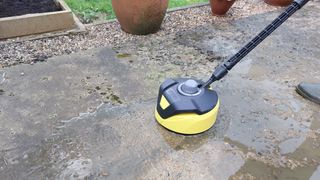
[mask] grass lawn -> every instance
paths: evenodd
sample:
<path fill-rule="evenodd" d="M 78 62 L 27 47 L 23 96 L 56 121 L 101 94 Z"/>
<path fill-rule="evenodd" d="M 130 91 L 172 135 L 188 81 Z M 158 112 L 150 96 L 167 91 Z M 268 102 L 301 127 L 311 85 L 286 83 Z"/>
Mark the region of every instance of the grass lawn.
<path fill-rule="evenodd" d="M 65 0 L 65 1 L 78 17 L 85 23 L 89 23 L 97 19 L 110 19 L 115 18 L 112 8 L 111 0 Z M 203 2 L 208 2 L 208 0 L 169 0 L 169 8 L 185 6 L 188 5 Z"/>

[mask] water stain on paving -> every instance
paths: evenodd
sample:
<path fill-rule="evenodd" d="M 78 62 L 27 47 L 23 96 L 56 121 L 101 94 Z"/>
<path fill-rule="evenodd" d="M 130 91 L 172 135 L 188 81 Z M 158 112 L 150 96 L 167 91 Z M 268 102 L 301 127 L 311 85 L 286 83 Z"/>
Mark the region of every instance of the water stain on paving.
<path fill-rule="evenodd" d="M 111 154 L 115 154 L 121 143 L 121 138 L 117 132 L 111 127 L 107 125 L 102 125 L 95 121 L 85 122 L 82 120 L 86 120 L 90 117 L 95 116 L 95 113 L 87 113 L 79 115 L 81 116 L 68 120 L 59 122 L 55 127 L 52 136 L 42 140 L 41 144 L 29 143 L 34 137 L 23 136 L 21 135 L 15 137 L 16 147 L 6 152 L 2 152 L 6 161 L 3 161 L 1 165 L 2 171 L 2 177 L 6 177 L 6 179 L 11 179 L 15 177 L 25 177 L 38 179 L 42 177 L 61 178 L 72 178 L 76 179 L 81 178 L 89 178 L 93 175 L 94 169 L 92 160 L 87 158 L 89 150 L 94 148 L 95 155 L 101 156 L 101 154 L 109 153 Z M 95 149 L 100 145 L 104 145 L 104 148 Z M 42 137 L 40 135 L 35 137 Z M 94 174 L 98 177 L 100 175 Z"/>
<path fill-rule="evenodd" d="M 245 154 L 251 151 L 255 151 L 251 149 L 245 145 L 239 142 L 233 140 L 227 137 L 225 137 L 224 139 L 224 143 L 225 142 L 229 144 L 233 147 L 234 147 L 238 148 L 241 152 L 245 153 Z"/>
<path fill-rule="evenodd" d="M 298 160 L 299 163 L 295 166 L 291 168 L 287 167 L 276 167 L 274 166 L 255 159 L 248 159 L 244 165 L 235 175 L 230 178 L 233 179 L 240 179 L 240 177 L 244 177 L 245 174 L 249 174 L 255 179 L 269 180 L 270 179 L 299 179 L 309 179 L 313 174 L 319 165 L 320 160 L 320 156 L 319 145 L 320 139 L 318 136 L 316 139 L 308 138 L 306 140 L 294 153 L 288 155 L 289 162 L 293 160 Z"/>
<path fill-rule="evenodd" d="M 320 164 L 320 150 L 319 152 L 320 144 L 320 133 L 318 132 L 319 128 L 319 113 L 316 112 L 311 118 L 312 123 L 311 128 L 313 130 L 317 130 L 315 135 L 307 137 L 305 141 L 293 152 L 288 154 L 282 158 L 286 159 L 283 166 L 275 166 L 271 164 L 268 164 L 258 159 L 253 159 L 249 158 L 244 165 L 235 175 L 230 178 L 234 180 L 246 178 L 247 179 L 260 179 L 264 180 L 275 179 L 309 179 L 316 171 Z M 248 153 L 247 148 L 240 143 L 224 139 L 228 142 L 235 145 L 239 148 L 245 153 Z M 292 167 L 286 167 L 286 163 L 290 163 Z"/>
<path fill-rule="evenodd" d="M 311 176 L 314 170 L 314 168 L 304 167 L 300 167 L 295 169 L 283 168 L 276 168 L 272 166 L 256 160 L 247 160 L 244 166 L 233 176 L 229 179 L 235 180 L 238 179 L 242 179 L 239 177 L 244 177 L 244 175 L 249 174 L 253 178 L 251 179 L 272 180 L 281 179 L 285 180 L 294 179 L 298 180 L 303 179 L 309 179 Z"/>
<path fill-rule="evenodd" d="M 149 101 L 117 106 L 108 104 L 101 104 L 95 112 L 83 113 L 79 116 L 68 120 L 63 120 L 57 123 L 54 127 L 52 135 L 46 139 L 42 139 L 40 144 L 32 142 L 34 138 L 42 138 L 41 134 L 31 136 L 21 135 L 14 137 L 15 147 L 7 152 L 2 152 L 6 160 L 0 166 L 2 167 L 1 176 L 7 179 L 11 179 L 15 177 L 26 177 L 31 179 L 52 178 L 62 179 L 67 178 L 75 179 L 82 178 L 91 178 L 104 179 L 106 176 L 111 179 L 128 179 L 142 177 L 146 174 L 155 176 L 147 173 L 155 171 L 164 175 L 166 171 L 170 172 L 170 177 L 188 176 L 188 170 L 180 168 L 184 161 L 188 163 L 188 169 L 195 166 L 204 166 L 208 161 L 195 162 L 189 159 L 190 153 L 197 159 L 212 151 L 210 144 L 220 144 L 214 147 L 216 152 L 221 155 L 212 154 L 208 157 L 215 159 L 223 158 L 226 159 L 231 158 L 240 159 L 235 165 L 229 167 L 228 173 L 224 173 L 220 176 L 226 176 L 234 171 L 241 165 L 240 156 L 231 152 L 225 153 L 223 149 L 229 147 L 216 140 L 216 135 L 222 130 L 217 127 L 213 128 L 205 133 L 194 136 L 185 136 L 168 131 L 161 126 L 157 124 L 153 116 L 153 112 L 155 100 Z M 152 166 L 160 166 L 156 170 Z M 171 163 L 172 160 L 178 163 Z"/>
<path fill-rule="evenodd" d="M 162 127 L 163 126 L 158 125 L 157 128 L 163 138 L 168 145 L 175 150 L 179 151 L 180 150 L 194 151 L 195 150 L 199 148 L 203 145 L 207 143 L 210 136 L 208 133 L 206 133 L 195 135 L 185 135 L 177 134 Z"/>
<path fill-rule="evenodd" d="M 110 93 L 109 98 L 110 100 L 120 104 L 124 102 L 129 99 L 133 99 L 137 97 L 141 97 L 142 94 L 148 94 L 145 92 L 150 92 L 146 88 L 145 81 L 139 77 L 144 77 L 143 73 L 135 70 L 123 62 L 119 61 L 114 57 L 123 58 L 127 58 L 131 56 L 131 55 L 125 53 L 121 54 L 116 54 L 115 52 L 108 49 L 103 48 L 95 52 L 97 56 L 101 61 L 104 69 L 105 68 L 103 76 L 108 78 L 108 81 L 110 81 L 113 89 L 117 89 L 117 93 Z"/>

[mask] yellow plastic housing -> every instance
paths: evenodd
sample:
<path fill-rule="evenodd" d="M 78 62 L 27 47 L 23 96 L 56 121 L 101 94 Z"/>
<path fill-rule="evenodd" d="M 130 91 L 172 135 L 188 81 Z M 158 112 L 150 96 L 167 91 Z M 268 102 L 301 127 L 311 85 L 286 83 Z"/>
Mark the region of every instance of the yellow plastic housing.
<path fill-rule="evenodd" d="M 183 134 L 196 134 L 201 133 L 211 128 L 216 121 L 218 113 L 219 107 L 219 99 L 216 105 L 212 110 L 205 114 L 199 115 L 195 113 L 190 113 L 178 114 L 173 116 L 166 119 L 163 119 L 159 114 L 156 108 L 155 112 L 155 117 L 158 123 L 160 124 L 171 131 Z M 168 106 L 167 100 L 163 97 L 161 99 L 160 105 L 162 108 Z"/>

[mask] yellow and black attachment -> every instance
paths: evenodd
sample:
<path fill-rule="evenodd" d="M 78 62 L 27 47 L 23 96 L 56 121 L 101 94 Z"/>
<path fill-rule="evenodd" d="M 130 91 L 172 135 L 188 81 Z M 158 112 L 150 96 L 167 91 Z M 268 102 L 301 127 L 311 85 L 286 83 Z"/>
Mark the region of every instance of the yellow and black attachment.
<path fill-rule="evenodd" d="M 195 134 L 203 132 L 209 129 L 215 122 L 217 117 L 219 106 L 219 101 L 217 93 L 213 90 L 209 88 L 212 83 L 221 79 L 242 59 L 292 15 L 299 9 L 305 5 L 310 0 L 294 0 L 292 4 L 270 24 L 233 56 L 216 68 L 210 78 L 204 84 L 200 81 L 192 79 L 168 79 L 160 87 L 155 116 L 157 121 L 163 126 L 168 129 L 175 132 L 185 134 Z"/>
<path fill-rule="evenodd" d="M 217 117 L 219 106 L 219 101 L 217 93 L 209 88 L 201 87 L 201 82 L 191 79 L 168 79 L 160 86 L 159 93 L 155 115 L 156 119 L 161 125 L 170 130 L 178 133 L 185 134 L 197 134 L 205 131 L 209 129 L 215 122 Z"/>

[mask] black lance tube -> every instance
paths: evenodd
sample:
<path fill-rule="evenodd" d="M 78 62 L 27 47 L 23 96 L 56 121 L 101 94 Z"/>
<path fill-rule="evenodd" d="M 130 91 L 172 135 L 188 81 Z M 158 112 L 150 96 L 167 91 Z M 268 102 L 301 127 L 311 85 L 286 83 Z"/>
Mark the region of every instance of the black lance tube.
<path fill-rule="evenodd" d="M 222 78 L 243 58 L 248 54 L 267 37 L 275 30 L 284 22 L 298 10 L 304 6 L 309 0 L 294 0 L 294 2 L 280 15 L 269 25 L 263 30 L 254 38 L 248 43 L 239 51 L 221 65 L 215 68 L 215 69 L 210 79 L 200 86 L 202 86 L 207 87 L 214 82 L 221 79 Z"/>

